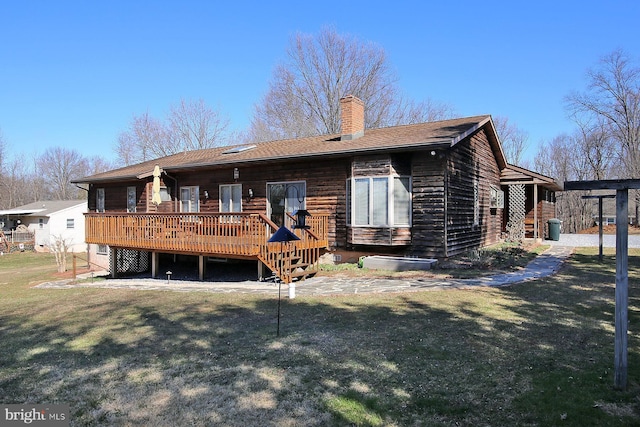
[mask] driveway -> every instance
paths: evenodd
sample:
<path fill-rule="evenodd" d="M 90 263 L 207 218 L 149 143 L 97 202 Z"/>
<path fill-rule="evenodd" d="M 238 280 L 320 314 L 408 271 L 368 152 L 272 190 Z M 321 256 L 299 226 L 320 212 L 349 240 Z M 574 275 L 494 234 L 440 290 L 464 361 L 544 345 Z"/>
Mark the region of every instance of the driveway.
<path fill-rule="evenodd" d="M 559 241 L 548 240 L 544 240 L 543 244 L 555 246 L 584 247 L 599 247 L 599 238 L 598 234 L 560 234 Z M 615 248 L 616 235 L 603 235 L 603 247 Z M 630 235 L 628 237 L 628 248 L 640 248 L 640 235 Z"/>

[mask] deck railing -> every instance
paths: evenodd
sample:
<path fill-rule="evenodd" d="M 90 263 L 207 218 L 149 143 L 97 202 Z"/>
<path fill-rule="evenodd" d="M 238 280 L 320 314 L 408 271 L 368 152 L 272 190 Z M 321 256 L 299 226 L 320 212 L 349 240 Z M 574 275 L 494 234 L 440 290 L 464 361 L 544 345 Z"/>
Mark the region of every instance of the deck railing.
<path fill-rule="evenodd" d="M 207 254 L 234 257 L 256 257 L 267 253 L 268 240 L 278 227 L 262 214 L 238 213 L 86 213 L 86 243 L 102 244 L 114 247 L 174 253 Z M 302 240 L 301 245 L 305 247 L 327 247 L 328 215 L 315 215 L 309 223 L 310 230 L 294 230 Z"/>

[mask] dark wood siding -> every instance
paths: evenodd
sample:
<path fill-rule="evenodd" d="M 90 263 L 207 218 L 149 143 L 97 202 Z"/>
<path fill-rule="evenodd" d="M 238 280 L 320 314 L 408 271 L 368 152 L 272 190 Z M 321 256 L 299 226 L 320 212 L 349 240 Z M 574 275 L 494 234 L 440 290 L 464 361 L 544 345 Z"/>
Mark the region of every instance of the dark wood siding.
<path fill-rule="evenodd" d="M 490 209 L 490 195 L 491 185 L 500 187 L 500 171 L 490 146 L 484 130 L 480 130 L 454 146 L 447 159 L 447 222 L 446 231 L 447 241 L 446 256 L 452 256 L 469 250 L 498 242 L 500 238 L 502 219 L 502 209 Z M 477 195 L 479 205 L 477 223 L 475 225 L 475 194 L 474 187 L 477 188 Z"/>
<path fill-rule="evenodd" d="M 189 173 L 179 172 L 169 174 L 177 181 L 163 177 L 163 184 L 169 188 L 172 201 L 162 203 L 157 207 L 151 203 L 151 178 L 132 182 L 123 182 L 115 184 L 92 185 L 89 194 L 89 210 L 96 211 L 96 188 L 105 188 L 105 211 L 110 212 L 126 212 L 126 188 L 133 185 L 137 186 L 138 212 L 174 212 L 179 211 L 180 186 L 198 186 L 200 193 L 200 212 L 219 212 L 219 186 L 225 184 L 242 184 L 242 212 L 255 213 L 266 213 L 267 205 L 266 196 L 267 182 L 306 181 L 306 206 L 311 214 L 315 212 L 329 214 L 329 236 L 330 246 L 346 247 L 346 182 L 351 166 L 350 159 L 295 161 L 285 163 L 244 166 L 238 166 L 239 180 L 234 180 L 233 167 L 195 171 Z M 250 187 L 253 191 L 253 198 L 248 197 Z M 210 198 L 205 198 L 205 190 Z"/>
<path fill-rule="evenodd" d="M 412 161 L 412 189 L 413 193 L 412 240 L 412 255 L 435 257 L 444 255 L 445 247 L 445 200 L 446 188 L 444 150 L 432 155 L 430 151 L 422 151 L 414 153 Z"/>

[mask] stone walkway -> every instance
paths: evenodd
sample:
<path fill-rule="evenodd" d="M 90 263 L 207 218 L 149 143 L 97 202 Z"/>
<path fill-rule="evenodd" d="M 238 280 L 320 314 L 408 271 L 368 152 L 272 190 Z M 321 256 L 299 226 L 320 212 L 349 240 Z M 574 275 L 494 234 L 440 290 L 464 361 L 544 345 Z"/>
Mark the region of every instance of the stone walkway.
<path fill-rule="evenodd" d="M 337 277 L 320 276 L 295 283 L 295 294 L 304 296 L 396 292 L 471 288 L 480 286 L 491 287 L 498 287 L 545 277 L 555 273 L 572 253 L 574 247 L 553 245 L 520 271 L 472 279 L 400 279 Z M 209 282 L 138 278 L 130 279 L 108 279 L 76 284 L 69 280 L 43 283 L 35 287 L 40 288 L 99 288 L 145 290 L 163 290 L 181 292 L 251 293 L 278 295 L 278 285 L 272 282 L 247 281 L 233 282 Z M 283 298 L 288 295 L 288 285 L 283 285 L 281 289 Z"/>

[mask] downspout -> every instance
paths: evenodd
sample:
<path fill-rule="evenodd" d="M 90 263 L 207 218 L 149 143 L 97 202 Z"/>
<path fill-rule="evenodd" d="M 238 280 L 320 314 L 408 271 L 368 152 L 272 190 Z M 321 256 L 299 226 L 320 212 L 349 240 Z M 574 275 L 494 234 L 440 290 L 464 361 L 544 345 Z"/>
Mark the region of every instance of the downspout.
<path fill-rule="evenodd" d="M 538 185 L 534 183 L 534 197 L 533 195 L 534 201 L 534 230 L 533 235 L 534 233 L 534 239 L 540 238 L 539 237 L 538 215 Z"/>

